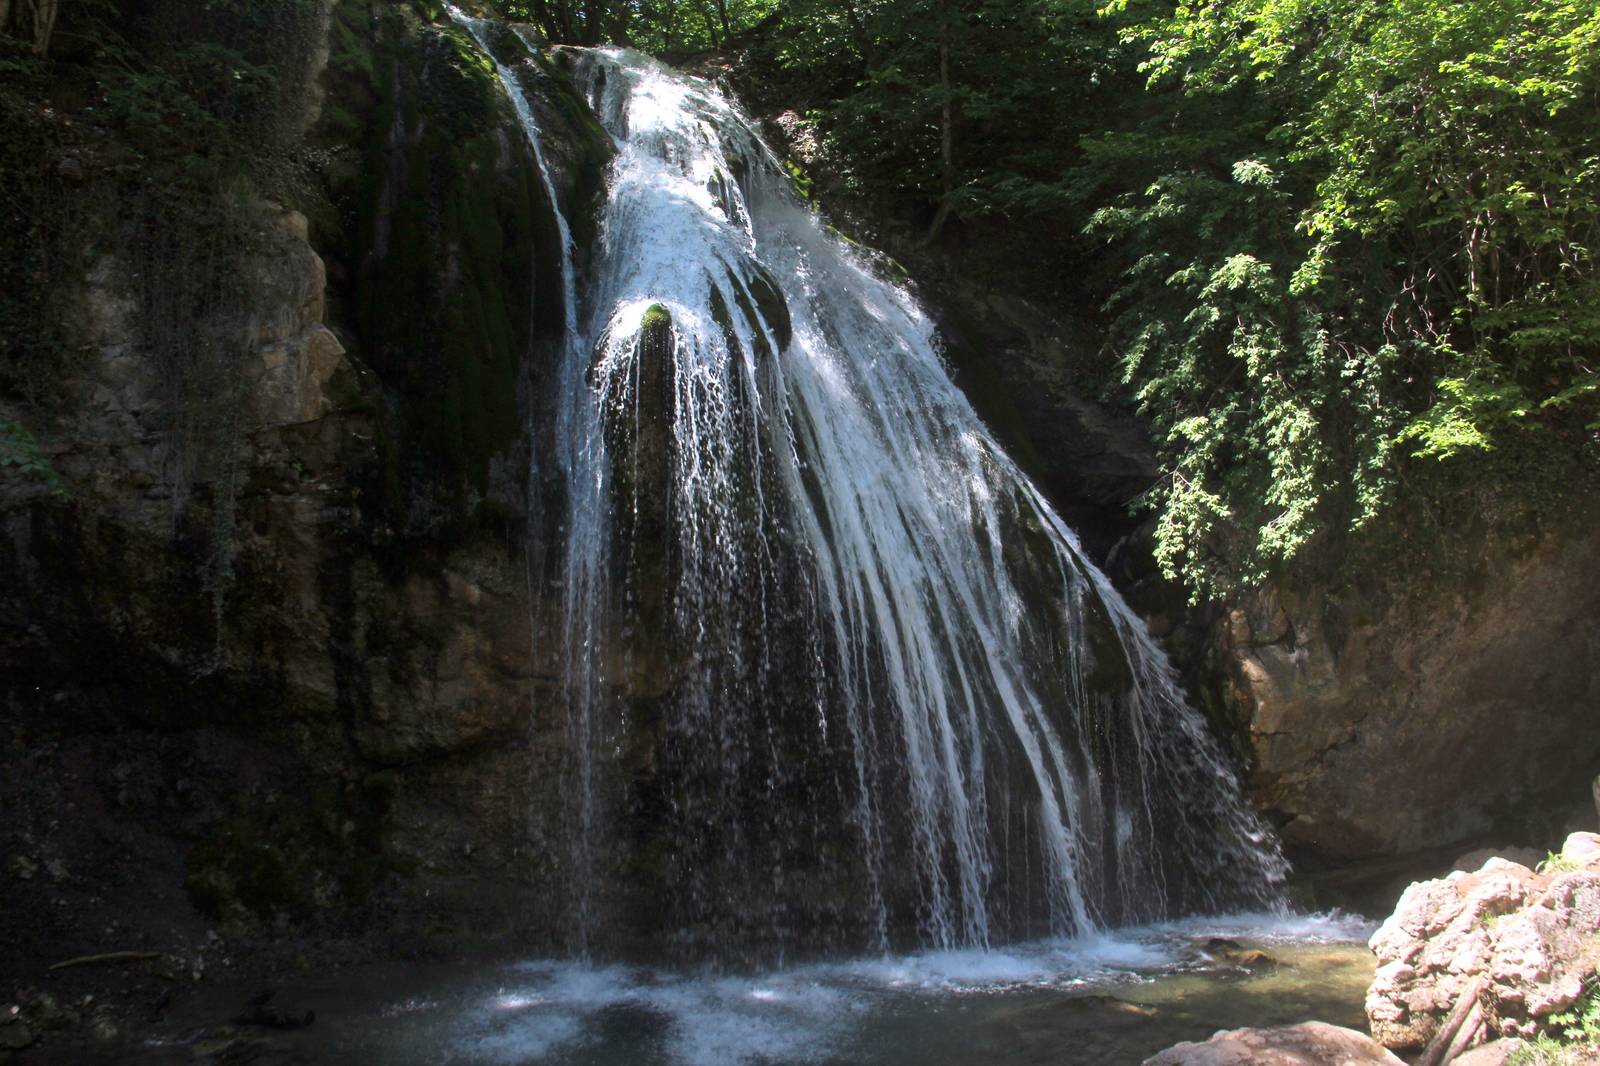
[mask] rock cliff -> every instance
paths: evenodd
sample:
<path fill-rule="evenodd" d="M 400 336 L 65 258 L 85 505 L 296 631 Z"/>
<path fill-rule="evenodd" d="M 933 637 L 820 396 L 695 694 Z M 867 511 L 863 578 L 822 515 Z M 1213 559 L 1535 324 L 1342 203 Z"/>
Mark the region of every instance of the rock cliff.
<path fill-rule="evenodd" d="M 1213 652 L 1223 667 L 1254 765 L 1250 784 L 1259 803 L 1279 819 L 1287 846 L 1328 860 L 1414 852 L 1470 840 L 1552 847 L 1567 829 L 1596 828 L 1589 790 L 1600 746 L 1600 541 L 1582 533 L 1558 535 L 1488 559 L 1471 579 L 1419 591 L 1400 582 L 1354 579 L 1337 589 L 1271 586 L 1254 591 L 1229 609 L 1213 628 Z"/>
<path fill-rule="evenodd" d="M 404 5 L 350 3 L 322 17 L 296 122 L 279 154 L 302 162 L 278 183 L 304 212 L 235 186 L 167 195 L 142 179 L 127 193 L 115 131 L 89 126 L 93 116 L 40 112 L 41 151 L 81 138 L 76 174 L 59 180 L 70 235 L 91 234 L 87 253 L 70 246 L 40 334 L 58 339 L 48 371 L 0 407 L 52 471 L 0 467 L 0 669 L 5 681 L 4 730 L 0 971 L 26 977 L 58 957 L 155 942 L 193 944 L 196 976 L 205 968 L 205 925 L 230 929 L 279 962 L 406 944 L 405 951 L 458 951 L 506 937 L 557 938 L 551 898 L 562 720 L 546 695 L 554 670 L 541 635 L 555 630 L 537 596 L 540 530 L 527 502 L 529 402 L 558 239 L 532 156 L 511 107 L 465 35 Z M 540 68 L 554 142 L 550 168 L 575 217 L 605 152 L 555 68 Z M 250 955 L 240 940 L 213 961 Z"/>

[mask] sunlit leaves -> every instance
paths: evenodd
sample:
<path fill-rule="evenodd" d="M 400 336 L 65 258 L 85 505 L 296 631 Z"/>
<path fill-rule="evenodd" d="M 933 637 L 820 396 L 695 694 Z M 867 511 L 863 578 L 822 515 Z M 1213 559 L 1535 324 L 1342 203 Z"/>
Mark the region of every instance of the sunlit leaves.
<path fill-rule="evenodd" d="M 1173 477 L 1163 486 L 1162 560 L 1201 590 L 1216 591 L 1218 574 L 1249 580 L 1293 558 L 1320 532 L 1357 529 L 1385 514 L 1401 466 L 1410 456 L 1445 458 L 1493 449 L 1504 432 L 1539 432 L 1552 409 L 1593 408 L 1600 389 L 1600 281 L 1593 254 L 1600 241 L 1600 8 L 1567 0 L 1461 0 L 1214 0 L 1184 3 L 1127 27 L 1124 40 L 1149 49 L 1144 65 L 1153 92 L 1177 90 L 1180 101 L 1161 116 L 1166 138 L 1117 137 L 1164 171 L 1142 196 L 1128 196 L 1095 214 L 1093 226 L 1136 253 L 1114 307 L 1125 378 L 1165 440 Z M 1267 111 L 1271 121 L 1246 142 L 1229 124 L 1230 109 L 1240 119 Z M 1187 155 L 1174 149 L 1180 134 L 1197 147 Z"/>

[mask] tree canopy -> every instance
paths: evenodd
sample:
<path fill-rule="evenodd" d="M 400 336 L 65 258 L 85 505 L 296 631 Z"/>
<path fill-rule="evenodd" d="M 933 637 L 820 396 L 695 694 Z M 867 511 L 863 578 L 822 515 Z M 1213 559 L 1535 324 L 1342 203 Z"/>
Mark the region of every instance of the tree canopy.
<path fill-rule="evenodd" d="M 1161 510 L 1159 557 L 1201 595 L 1292 563 L 1318 539 L 1391 538 L 1406 506 L 1448 521 L 1428 500 L 1475 458 L 1493 460 L 1477 472 L 1524 496 L 1533 480 L 1549 486 L 1595 467 L 1600 306 L 1594 254 L 1600 226 L 1600 11 L 1576 0 L 1335 0 L 1114 1 L 1100 10 L 1069 0 L 790 0 L 778 9 L 786 60 L 840 87 L 816 115 L 836 162 L 863 196 L 925 204 L 931 237 L 949 213 L 974 222 L 996 212 L 1080 231 L 1102 245 L 1081 252 L 1088 276 L 1109 264 L 1118 281 L 1084 293 L 1102 298 L 1122 393 L 1151 418 L 1168 470 L 1150 498 Z"/>
<path fill-rule="evenodd" d="M 504 0 L 501 15 L 534 24 L 551 43 L 626 44 L 676 57 L 716 48 L 768 68 L 799 93 L 837 190 L 917 223 L 929 243 L 953 222 L 975 227 L 999 215 L 1074 255 L 1083 275 L 1071 281 L 1108 336 L 1109 392 L 1146 414 L 1163 452 L 1166 474 L 1146 498 L 1160 513 L 1158 557 L 1202 596 L 1294 564 L 1320 543 L 1392 542 L 1416 514 L 1439 527 L 1453 520 L 1441 504 L 1454 478 L 1477 506 L 1529 492 L 1556 496 L 1600 467 L 1600 283 L 1600 13 L 1591 0 L 703 0 Z M 312 8 L 302 0 L 225 0 L 120 8 L 109 0 L 0 0 L 0 79 L 44 78 L 59 9 L 79 52 L 93 45 L 106 115 L 150 151 L 183 158 L 189 171 L 212 180 L 270 137 L 279 64 L 258 43 L 292 38 Z M 166 8 L 187 13 L 184 34 L 161 31 Z M 406 0 L 424 18 L 444 18 L 441 0 Z"/>

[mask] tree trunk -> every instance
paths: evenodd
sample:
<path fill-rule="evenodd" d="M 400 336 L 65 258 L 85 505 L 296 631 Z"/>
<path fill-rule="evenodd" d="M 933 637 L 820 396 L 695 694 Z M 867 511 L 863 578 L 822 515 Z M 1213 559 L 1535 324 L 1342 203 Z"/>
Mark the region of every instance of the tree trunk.
<path fill-rule="evenodd" d="M 60 0 L 35 0 L 34 19 L 34 51 L 43 57 L 48 51 L 59 6 Z"/>
<path fill-rule="evenodd" d="M 856 5 L 846 0 L 844 8 L 850 28 L 851 36 L 862 62 L 868 69 L 872 68 L 875 51 L 872 40 L 858 12 Z"/>
<path fill-rule="evenodd" d="M 721 42 L 718 38 L 717 30 L 718 26 L 711 5 L 703 0 L 702 6 L 707 23 L 707 28 L 712 39 L 712 44 L 714 48 L 721 48 Z"/>
<path fill-rule="evenodd" d="M 941 104 L 941 127 L 942 195 L 940 203 L 928 232 L 923 242 L 930 245 L 937 237 L 952 209 L 952 200 L 955 189 L 955 172 L 953 156 L 954 135 L 953 130 L 953 106 L 950 87 L 948 30 L 945 26 L 946 40 L 939 45 Z"/>
<path fill-rule="evenodd" d="M 586 0 L 581 10 L 581 26 L 578 43 L 586 47 L 593 47 L 599 45 L 604 31 L 604 19 L 605 7 L 604 0 Z"/>

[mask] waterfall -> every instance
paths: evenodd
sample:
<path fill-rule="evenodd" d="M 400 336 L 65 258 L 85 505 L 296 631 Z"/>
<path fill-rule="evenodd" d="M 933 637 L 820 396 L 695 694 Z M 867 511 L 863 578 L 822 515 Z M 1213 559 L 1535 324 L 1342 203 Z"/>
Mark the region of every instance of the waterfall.
<path fill-rule="evenodd" d="M 951 382 L 934 325 L 884 262 L 833 233 L 794 193 L 784 167 L 719 89 L 630 50 L 565 50 L 574 82 L 616 144 L 591 261 L 580 272 L 566 219 L 561 222 L 567 332 L 544 387 L 557 414 L 550 429 L 563 537 L 549 580 L 562 600 L 569 779 L 566 857 L 577 950 L 585 951 L 599 924 L 694 950 L 784 950 L 821 946 L 974 946 L 1269 902 L 1283 867 L 1270 836 L 1242 804 L 1230 766 L 1141 624 Z M 537 153 L 542 135 L 526 94 L 535 62 L 496 64 Z M 457 16 L 484 44 L 489 24 Z M 542 153 L 538 159 L 552 203 L 558 195 Z"/>

